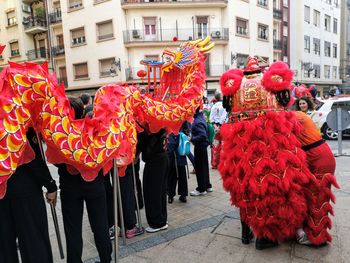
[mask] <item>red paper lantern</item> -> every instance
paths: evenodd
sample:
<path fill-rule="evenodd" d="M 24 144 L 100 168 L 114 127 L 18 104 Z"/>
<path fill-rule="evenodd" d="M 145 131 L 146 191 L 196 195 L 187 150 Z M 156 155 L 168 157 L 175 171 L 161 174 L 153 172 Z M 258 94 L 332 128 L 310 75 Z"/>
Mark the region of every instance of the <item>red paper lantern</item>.
<path fill-rule="evenodd" d="M 141 78 L 144 78 L 147 74 L 148 73 L 144 70 L 140 70 L 137 72 L 137 76 Z"/>
<path fill-rule="evenodd" d="M 178 39 L 175 35 L 173 38 L 173 42 L 179 41 L 178 40 Z"/>

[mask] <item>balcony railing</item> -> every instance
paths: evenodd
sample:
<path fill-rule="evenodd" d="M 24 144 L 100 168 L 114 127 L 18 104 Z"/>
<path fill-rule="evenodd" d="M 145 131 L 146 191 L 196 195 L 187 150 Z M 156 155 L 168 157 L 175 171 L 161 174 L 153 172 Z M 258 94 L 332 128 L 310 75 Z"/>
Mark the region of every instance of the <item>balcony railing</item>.
<path fill-rule="evenodd" d="M 210 66 L 206 68 L 206 73 L 207 77 L 218 77 L 222 75 L 223 73 L 229 69 L 229 66 L 227 65 L 210 65 Z M 137 76 L 137 72 L 142 69 L 143 70 L 146 68 L 144 67 L 140 66 L 142 67 L 136 67 L 130 68 L 132 67 L 126 68 L 125 72 L 126 74 L 126 78 L 128 81 L 133 80 L 140 80 L 140 77 Z M 161 73 L 157 72 L 157 80 L 161 79 L 160 78 L 160 74 Z M 151 77 L 153 80 L 153 73 L 151 73 Z M 146 83 L 147 81 L 148 80 L 143 81 Z"/>
<path fill-rule="evenodd" d="M 183 3 L 202 2 L 206 3 L 217 2 L 222 2 L 226 3 L 229 1 L 225 0 L 155 0 L 151 1 L 147 0 L 121 0 L 122 5 L 123 4 L 144 3 L 150 4 L 148 3 L 160 3 L 158 2 L 167 3 L 172 2 L 177 3 L 175 2 Z"/>
<path fill-rule="evenodd" d="M 65 49 L 63 45 L 62 46 L 58 45 L 60 46 L 56 46 L 52 47 L 52 54 L 53 56 L 57 56 L 64 55 L 65 53 Z"/>
<path fill-rule="evenodd" d="M 282 11 L 279 9 L 275 9 L 274 7 L 273 12 L 273 17 L 276 19 L 280 20 L 282 17 Z"/>
<path fill-rule="evenodd" d="M 48 49 L 44 48 L 41 48 L 37 49 L 29 50 L 26 54 L 29 61 L 32 60 L 43 59 L 47 59 L 48 57 Z"/>
<path fill-rule="evenodd" d="M 149 34 L 149 31 L 139 30 L 141 29 L 128 30 L 123 32 L 124 43 L 145 42 L 173 42 L 175 37 L 179 41 L 184 41 L 193 40 L 199 38 L 204 38 L 209 35 L 211 36 L 213 40 L 223 40 L 228 41 L 229 37 L 229 32 L 228 28 L 218 28 L 210 29 L 209 31 L 202 34 L 199 34 L 196 29 L 179 29 L 173 28 L 175 29 L 157 29 L 154 34 Z"/>
<path fill-rule="evenodd" d="M 46 28 L 47 26 L 46 20 L 44 18 L 40 17 L 26 17 L 28 18 L 23 18 L 23 23 L 25 31 L 26 30 L 36 27 L 42 27 Z"/>
<path fill-rule="evenodd" d="M 61 10 L 57 10 L 54 12 L 49 14 L 49 20 L 50 24 L 58 23 L 62 22 L 62 15 Z"/>
<path fill-rule="evenodd" d="M 282 49 L 282 45 L 281 40 L 273 40 L 273 48 L 276 49 Z"/>

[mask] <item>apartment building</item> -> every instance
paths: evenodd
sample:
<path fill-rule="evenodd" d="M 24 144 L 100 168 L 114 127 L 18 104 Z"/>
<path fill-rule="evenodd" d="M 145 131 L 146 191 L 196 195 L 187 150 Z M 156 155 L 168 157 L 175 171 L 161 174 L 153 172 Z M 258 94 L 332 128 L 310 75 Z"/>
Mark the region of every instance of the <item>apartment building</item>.
<path fill-rule="evenodd" d="M 49 45 L 47 27 L 47 21 L 44 3 L 32 0 L 4 0 L 0 2 L 0 42 L 7 46 L 0 58 L 0 69 L 7 65 L 8 60 L 19 62 L 29 61 L 41 63 L 49 59 L 49 54 L 48 50 Z"/>
<path fill-rule="evenodd" d="M 231 63 L 233 67 L 244 67 L 246 59 L 249 55 L 254 56 L 254 55 L 259 56 L 268 62 L 273 62 L 273 0 L 230 0 L 228 8 L 229 25 L 230 31 L 229 47 L 228 51 L 231 55 Z"/>
<path fill-rule="evenodd" d="M 290 41 L 289 22 L 290 18 L 289 13 L 289 4 L 290 0 L 273 0 L 273 58 L 274 61 L 283 61 L 289 64 L 290 60 Z"/>
<path fill-rule="evenodd" d="M 307 84 L 316 84 L 320 93 L 326 92 L 332 87 L 342 83 L 339 76 L 340 56 L 340 37 L 341 3 L 337 0 L 294 0 L 290 2 L 291 18 L 290 28 L 291 32 L 291 67 L 295 73 L 295 80 Z"/>
<path fill-rule="evenodd" d="M 247 57 L 257 55 L 270 62 L 276 59 L 285 59 L 281 47 L 273 48 L 274 39 L 282 41 L 283 34 L 274 32 L 273 12 L 277 4 L 272 0 L 155 0 L 8 0 L 0 1 L 0 12 L 6 14 L 0 25 L 1 41 L 9 45 L 2 60 L 0 60 L 0 66 L 5 66 L 8 59 L 19 61 L 32 60 L 36 62 L 50 61 L 50 67 L 65 84 L 71 90 L 95 89 L 107 83 L 124 82 L 142 82 L 136 72 L 144 67 L 139 64 L 141 59 L 162 61 L 161 52 L 167 47 L 174 49 L 182 42 L 211 36 L 216 45 L 207 60 L 207 88 L 213 91 L 218 87 L 218 80 L 222 73 L 231 67 L 244 67 Z M 282 31 L 283 20 L 278 24 Z M 283 4 L 277 1 L 282 9 Z M 7 54 L 11 51 L 14 56 Z"/>
<path fill-rule="evenodd" d="M 342 35 L 341 33 L 340 50 L 340 70 L 339 68 L 340 77 L 342 80 L 343 84 L 342 86 L 343 90 L 348 89 L 346 90 L 350 90 L 350 1 L 348 0 L 342 0 L 341 18 L 341 29 Z"/>

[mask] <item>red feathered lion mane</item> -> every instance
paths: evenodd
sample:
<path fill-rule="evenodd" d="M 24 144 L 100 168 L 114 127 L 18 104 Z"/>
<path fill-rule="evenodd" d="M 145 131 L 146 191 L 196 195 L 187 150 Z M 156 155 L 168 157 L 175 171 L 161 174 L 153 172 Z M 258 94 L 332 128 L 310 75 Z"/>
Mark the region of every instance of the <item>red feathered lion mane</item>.
<path fill-rule="evenodd" d="M 243 71 L 239 69 L 230 69 L 223 74 L 220 79 L 220 83 L 221 89 L 223 96 L 229 96 L 234 94 L 239 88 L 240 87 L 243 76 Z"/>
<path fill-rule="evenodd" d="M 274 62 L 264 74 L 263 78 L 262 79 L 262 84 L 266 89 L 267 90 L 273 92 L 281 91 L 286 89 L 290 89 L 290 86 L 293 79 L 293 73 L 289 68 L 287 64 L 283 62 Z"/>

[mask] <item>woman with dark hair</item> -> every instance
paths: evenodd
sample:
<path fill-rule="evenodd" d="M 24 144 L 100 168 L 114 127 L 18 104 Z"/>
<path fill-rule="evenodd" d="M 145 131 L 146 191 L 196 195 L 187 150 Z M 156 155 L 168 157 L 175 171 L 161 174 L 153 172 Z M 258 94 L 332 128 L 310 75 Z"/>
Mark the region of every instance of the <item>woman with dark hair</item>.
<path fill-rule="evenodd" d="M 312 101 L 311 101 L 309 97 L 304 96 L 299 98 L 296 101 L 296 109 L 297 111 L 301 111 L 309 115 L 311 115 L 313 113 L 314 109 L 314 105 Z"/>

